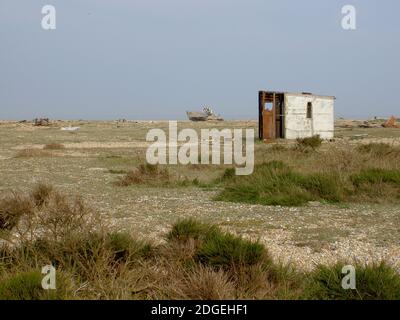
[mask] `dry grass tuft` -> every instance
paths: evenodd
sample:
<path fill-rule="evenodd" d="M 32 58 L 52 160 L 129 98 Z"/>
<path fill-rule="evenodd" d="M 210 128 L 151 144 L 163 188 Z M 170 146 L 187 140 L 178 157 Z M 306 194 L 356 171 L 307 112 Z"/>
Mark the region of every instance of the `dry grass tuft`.
<path fill-rule="evenodd" d="M 75 237 L 79 235 L 99 229 L 101 226 L 98 215 L 93 209 L 85 205 L 82 199 L 79 197 L 68 198 L 64 195 L 58 192 L 53 192 L 48 199 L 47 204 L 35 212 L 33 219 L 35 220 L 29 223 L 35 228 L 34 233 L 40 233 L 44 239 L 45 238 L 52 239 L 52 241 L 56 241 Z"/>
<path fill-rule="evenodd" d="M 31 193 L 34 202 L 37 207 L 41 207 L 47 203 L 54 189 L 53 186 L 42 182 L 39 182 L 34 188 Z"/>
<path fill-rule="evenodd" d="M 51 144 L 47 144 L 42 148 L 45 150 L 60 150 L 65 149 L 65 146 L 63 144 L 57 143 L 49 143 Z"/>
<path fill-rule="evenodd" d="M 312 137 L 306 138 L 299 138 L 296 140 L 297 144 L 297 147 L 301 150 L 310 149 L 315 150 L 319 148 L 322 144 L 322 140 L 319 135 L 317 135 Z"/>
<path fill-rule="evenodd" d="M 161 169 L 158 165 L 142 164 L 136 170 L 129 172 L 115 183 L 120 186 L 124 186 L 146 184 L 154 184 L 154 183 L 158 185 L 163 184 L 167 184 L 172 181 L 168 169 Z"/>
<path fill-rule="evenodd" d="M 27 214 L 32 213 L 33 209 L 33 204 L 29 197 L 27 197 L 16 192 L 12 192 L 11 195 L 5 197 L 0 200 L 0 230 L 10 230 L 14 228 L 18 223 L 21 217 Z"/>
<path fill-rule="evenodd" d="M 235 298 L 235 285 L 229 278 L 228 274 L 221 270 L 215 270 L 212 268 L 200 265 L 200 266 L 195 267 L 193 271 L 187 273 L 185 280 L 184 278 L 183 292 L 186 298 L 197 300 L 231 300 Z"/>
<path fill-rule="evenodd" d="M 357 150 L 362 153 L 372 155 L 372 156 L 383 157 L 392 155 L 393 156 L 400 156 L 400 150 L 398 147 L 394 147 L 388 144 L 382 143 L 371 143 L 367 144 L 364 144 L 357 147 Z"/>

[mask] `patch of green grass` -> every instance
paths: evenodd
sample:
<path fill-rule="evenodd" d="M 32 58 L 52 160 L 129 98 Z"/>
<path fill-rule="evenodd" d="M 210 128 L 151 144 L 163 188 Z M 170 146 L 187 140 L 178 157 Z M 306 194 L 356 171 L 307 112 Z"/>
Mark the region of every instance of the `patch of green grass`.
<path fill-rule="evenodd" d="M 278 161 L 272 161 L 255 167 L 255 171 L 252 175 L 243 177 L 235 177 L 226 183 L 221 193 L 215 198 L 216 200 L 267 205 L 298 206 L 306 204 L 310 201 L 324 201 L 336 203 L 342 201 L 342 192 L 337 180 L 333 176 L 317 174 L 311 175 L 303 175 L 295 172 L 282 162 Z"/>
<path fill-rule="evenodd" d="M 311 201 L 315 201 L 339 204 L 344 202 L 371 201 L 379 201 L 383 199 L 392 201 L 400 197 L 396 197 L 400 183 L 400 169 L 387 169 L 373 168 L 365 169 L 353 174 L 348 173 L 340 179 L 332 173 L 317 173 L 303 174 L 295 171 L 281 161 L 272 161 L 256 166 L 253 174 L 249 176 L 235 176 L 228 179 L 219 179 L 223 189 L 214 200 L 264 205 L 297 206 L 305 205 Z M 378 191 L 376 185 L 380 186 Z"/>
<path fill-rule="evenodd" d="M 44 276 L 38 271 L 31 271 L 29 272 L 20 272 L 0 280 L 0 300 L 58 300 L 66 298 L 65 287 L 63 289 L 64 282 L 61 277 L 56 277 L 56 290 L 44 290 L 41 283 Z M 58 286 L 61 289 L 57 289 L 57 284 Z"/>
<path fill-rule="evenodd" d="M 343 289 L 342 285 L 342 281 L 346 274 L 342 274 L 343 263 L 339 263 L 331 267 L 325 266 L 319 266 L 310 276 L 305 287 L 303 295 L 305 299 L 332 300 L 396 300 L 400 299 L 400 276 L 395 270 L 384 263 L 366 266 L 355 266 L 356 276 L 356 290 L 351 289 L 347 290 Z"/>
<path fill-rule="evenodd" d="M 44 290 L 41 286 L 42 276 L 39 272 L 29 272 L 25 273 L 21 273 L 13 276 L 0 282 L 0 300 L 39 300 L 43 294 Z"/>
<path fill-rule="evenodd" d="M 341 190 L 340 185 L 338 185 L 337 180 L 333 175 L 313 174 L 314 175 L 302 176 L 299 180 L 299 185 L 305 189 L 318 199 L 322 199 L 328 202 L 335 203 L 342 201 L 342 194 Z"/>
<path fill-rule="evenodd" d="M 354 185 L 358 187 L 364 184 L 371 184 L 388 183 L 393 184 L 400 187 L 400 170 L 392 170 L 373 168 L 371 169 L 367 169 L 363 170 L 359 173 L 352 176 L 351 178 Z"/>
<path fill-rule="evenodd" d="M 244 266 L 251 266 L 258 263 L 269 262 L 269 257 L 263 245 L 257 242 L 253 242 L 222 231 L 216 226 L 198 222 L 192 219 L 187 219 L 179 222 L 174 225 L 171 231 L 167 236 L 168 239 L 177 241 L 186 242 L 192 239 L 196 241 L 197 245 L 195 259 L 203 263 L 213 267 L 228 269 L 237 268 Z"/>
<path fill-rule="evenodd" d="M 106 247 L 110 248 L 110 249 L 114 255 L 116 261 L 131 261 L 142 258 L 146 258 L 152 255 L 153 249 L 151 244 L 143 241 L 139 241 L 133 238 L 130 234 L 126 233 L 113 232 L 107 235 L 106 242 Z"/>
<path fill-rule="evenodd" d="M 207 237 L 205 241 L 201 244 L 196 256 L 199 261 L 213 267 L 228 269 L 237 268 L 241 266 L 251 266 L 265 261 L 267 257 L 266 251 L 263 245 L 257 242 L 253 242 L 239 237 L 234 236 L 228 233 L 218 232 L 214 232 Z"/>
<path fill-rule="evenodd" d="M 174 224 L 171 230 L 167 235 L 167 239 L 171 241 L 171 240 L 182 241 L 184 242 L 190 239 L 199 240 L 204 240 L 208 238 L 213 233 L 218 232 L 218 228 L 212 225 L 201 223 L 196 220 L 192 219 L 184 219 Z"/>

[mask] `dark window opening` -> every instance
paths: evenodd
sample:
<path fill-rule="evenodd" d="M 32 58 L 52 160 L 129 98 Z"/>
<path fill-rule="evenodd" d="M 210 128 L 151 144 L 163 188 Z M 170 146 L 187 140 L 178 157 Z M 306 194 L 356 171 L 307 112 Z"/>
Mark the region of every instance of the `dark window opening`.
<path fill-rule="evenodd" d="M 307 118 L 310 119 L 312 118 L 312 103 L 310 102 L 308 102 L 307 107 Z"/>

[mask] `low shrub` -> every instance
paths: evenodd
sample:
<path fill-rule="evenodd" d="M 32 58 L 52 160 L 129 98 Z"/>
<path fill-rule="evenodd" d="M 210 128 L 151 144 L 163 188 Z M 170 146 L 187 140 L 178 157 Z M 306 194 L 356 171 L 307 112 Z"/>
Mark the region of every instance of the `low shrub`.
<path fill-rule="evenodd" d="M 33 205 L 31 200 L 27 197 L 21 195 L 13 191 L 10 196 L 0 199 L 0 230 L 5 230 L 9 231 L 13 229 L 18 223 L 20 219 L 23 215 L 33 213 Z"/>
<path fill-rule="evenodd" d="M 351 179 L 355 186 L 359 187 L 363 184 L 368 184 L 389 183 L 400 187 L 400 170 L 391 170 L 375 168 L 367 169 L 363 170 L 359 173 L 352 176 Z"/>
<path fill-rule="evenodd" d="M 91 232 L 77 234 L 55 241 L 51 241 L 43 239 L 37 239 L 26 251 L 31 254 L 32 259 L 46 263 L 50 263 L 59 268 L 71 270 L 83 281 L 93 280 L 98 276 L 105 272 L 117 272 L 119 267 L 126 268 L 127 266 L 144 259 L 150 258 L 153 253 L 153 246 L 148 242 L 136 240 L 128 234 L 116 232 L 104 233 L 100 231 Z"/>
<path fill-rule="evenodd" d="M 319 148 L 322 144 L 322 140 L 319 135 L 316 135 L 312 137 L 303 138 L 299 138 L 296 140 L 297 144 L 297 147 L 300 149 L 310 148 L 313 150 L 315 150 Z"/>
<path fill-rule="evenodd" d="M 144 164 L 146 165 L 140 165 L 136 170 L 128 172 L 128 173 L 117 181 L 116 184 L 120 186 L 126 186 L 140 184 L 149 184 L 153 183 L 160 184 L 160 183 L 164 184 L 168 184 L 170 181 L 170 175 L 167 169 L 162 169 L 156 165 Z"/>
<path fill-rule="evenodd" d="M 175 224 L 167 237 L 170 240 L 185 242 L 192 240 L 196 241 L 197 245 L 195 249 L 196 251 L 194 255 L 195 259 L 203 263 L 212 267 L 228 269 L 235 268 L 242 266 L 250 266 L 259 263 L 266 262 L 269 258 L 264 246 L 258 243 L 243 239 L 224 232 L 214 225 L 200 223 L 192 219 L 186 219 Z"/>
<path fill-rule="evenodd" d="M 0 300 L 38 300 L 42 297 L 44 289 L 42 288 L 41 283 L 43 276 L 38 272 L 27 272 L 14 275 L 4 280 L 0 281 Z"/>
<path fill-rule="evenodd" d="M 189 273 L 188 273 L 183 282 L 184 286 L 183 288 L 184 298 L 198 300 L 231 300 L 235 298 L 235 284 L 230 280 L 228 275 L 222 270 L 216 270 L 210 267 L 200 265 L 196 267 Z"/>
<path fill-rule="evenodd" d="M 59 268 L 71 270 L 80 282 L 90 281 L 91 282 L 102 277 L 107 277 L 107 273 L 112 273 L 116 264 L 114 253 L 107 247 L 105 235 L 100 232 L 87 232 L 75 235 L 62 241 L 53 242 L 49 252 L 53 255 L 51 256 L 53 264 Z"/>
<path fill-rule="evenodd" d="M 137 240 L 133 238 L 130 234 L 126 233 L 112 232 L 107 235 L 106 240 L 106 245 L 111 251 L 114 255 L 116 261 L 131 261 L 142 258 L 146 258 L 150 257 L 153 251 L 153 248 L 151 244 L 146 242 Z"/>
<path fill-rule="evenodd" d="M 58 300 L 67 299 L 67 292 L 69 288 L 67 281 L 60 275 L 60 271 L 56 273 L 56 289 L 45 290 L 42 286 L 42 280 L 44 276 L 38 271 L 31 271 L 27 272 L 20 272 L 8 276 L 0 280 L 0 300 Z"/>
<path fill-rule="evenodd" d="M 46 204 L 47 204 L 51 195 L 53 191 L 53 186 L 42 182 L 37 184 L 34 188 L 31 193 L 34 203 L 37 207 L 41 207 Z"/>
<path fill-rule="evenodd" d="M 304 290 L 304 299 L 332 300 L 400 300 L 400 276 L 395 270 L 384 263 L 365 266 L 355 266 L 356 284 L 356 290 L 349 289 L 345 290 L 342 286 L 342 281 L 345 275 L 342 273 L 343 263 L 339 263 L 333 266 L 318 266 L 316 270 L 310 275 Z"/>
<path fill-rule="evenodd" d="M 226 168 L 221 178 L 222 181 L 224 181 L 234 178 L 236 174 L 236 169 L 234 168 Z"/>
<path fill-rule="evenodd" d="M 241 266 L 251 266 L 260 263 L 265 262 L 268 257 L 264 246 L 257 242 L 254 242 L 234 236 L 228 233 L 218 232 L 214 232 L 208 237 L 206 239 L 200 246 L 196 256 L 199 261 L 207 265 L 218 268 L 229 269 L 239 268 Z"/>
<path fill-rule="evenodd" d="M 98 215 L 94 210 L 86 205 L 80 197 L 70 198 L 59 192 L 53 192 L 48 200 L 46 205 L 41 208 L 36 213 L 35 217 L 36 221 L 32 227 L 34 227 L 41 232 L 42 236 L 56 241 L 65 239 L 81 233 L 90 232 L 93 230 L 100 229 L 101 226 Z"/>
<path fill-rule="evenodd" d="M 299 179 L 299 184 L 309 192 L 321 199 L 332 203 L 339 202 L 343 200 L 343 196 L 341 191 L 341 187 L 338 183 L 338 181 L 335 176 L 331 175 L 323 174 L 311 174 L 313 175 L 303 176 Z"/>
<path fill-rule="evenodd" d="M 218 228 L 212 225 L 207 224 L 199 222 L 193 219 L 184 219 L 174 224 L 171 230 L 167 235 L 167 239 L 171 241 L 172 240 L 180 241 L 185 242 L 189 240 L 189 239 L 200 240 L 204 241 L 205 239 L 209 238 L 212 233 L 218 232 Z"/>
<path fill-rule="evenodd" d="M 216 200 L 267 205 L 298 206 L 306 204 L 310 201 L 316 201 L 339 202 L 343 200 L 341 188 L 338 181 L 334 176 L 317 174 L 309 175 L 303 175 L 295 172 L 281 161 L 273 161 L 256 166 L 253 174 L 249 176 L 244 176 L 236 177 L 225 183 L 224 188 L 216 198 Z"/>

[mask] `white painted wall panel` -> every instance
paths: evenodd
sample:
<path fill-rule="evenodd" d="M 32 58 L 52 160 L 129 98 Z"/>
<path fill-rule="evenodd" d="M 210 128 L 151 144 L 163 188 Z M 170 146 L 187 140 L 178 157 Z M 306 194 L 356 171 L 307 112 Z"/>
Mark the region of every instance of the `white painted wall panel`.
<path fill-rule="evenodd" d="M 330 139 L 334 137 L 334 98 L 328 97 L 305 95 L 285 94 L 285 138 L 290 139 L 309 137 L 319 134 L 323 139 Z M 312 119 L 307 119 L 307 106 L 308 102 L 312 102 Z"/>

